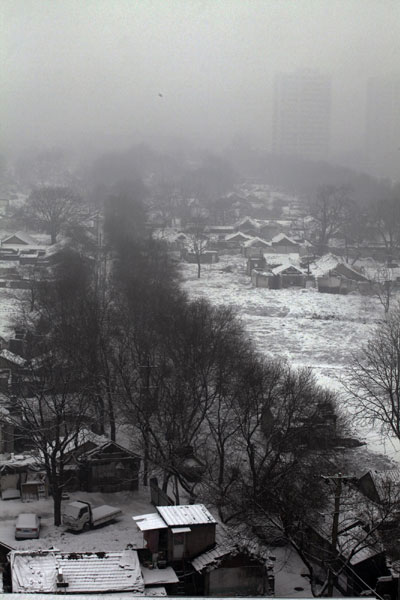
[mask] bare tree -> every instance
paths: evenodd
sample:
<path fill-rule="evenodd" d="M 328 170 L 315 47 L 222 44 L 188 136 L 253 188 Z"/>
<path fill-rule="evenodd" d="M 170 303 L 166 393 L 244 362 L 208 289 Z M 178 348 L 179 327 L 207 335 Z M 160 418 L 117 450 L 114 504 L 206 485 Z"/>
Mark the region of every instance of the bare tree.
<path fill-rule="evenodd" d="M 50 235 L 52 244 L 56 243 L 58 234 L 66 227 L 72 225 L 79 224 L 82 218 L 84 211 L 80 197 L 70 188 L 61 186 L 42 186 L 34 189 L 27 200 L 23 210 L 23 218 L 29 223 Z"/>
<path fill-rule="evenodd" d="M 315 230 L 316 242 L 321 253 L 325 251 L 327 246 L 332 238 L 340 232 L 346 217 L 347 209 L 350 202 L 350 190 L 348 186 L 344 185 L 339 186 L 331 185 L 325 185 L 318 188 L 316 196 L 310 207 L 310 213 L 314 220 L 316 226 Z"/>
<path fill-rule="evenodd" d="M 197 209 L 190 224 L 187 228 L 186 235 L 186 247 L 187 252 L 194 256 L 197 267 L 197 275 L 199 279 L 201 276 L 201 267 L 204 253 L 206 252 L 209 244 L 209 240 L 205 233 L 206 218 L 201 209 Z"/>
<path fill-rule="evenodd" d="M 393 279 L 392 268 L 385 266 L 380 266 L 376 271 L 372 281 L 374 291 L 384 309 L 385 317 L 389 312 L 394 294 L 396 290 L 396 285 Z"/>
<path fill-rule="evenodd" d="M 400 247 L 400 186 L 396 184 L 388 193 L 386 198 L 381 199 L 374 204 L 371 209 L 371 222 L 372 228 L 376 233 L 378 237 L 384 244 L 386 252 L 386 258 L 389 265 L 398 255 Z"/>
<path fill-rule="evenodd" d="M 364 346 L 349 368 L 348 377 L 343 381 L 348 393 L 348 402 L 357 418 L 374 426 L 379 426 L 382 432 L 400 439 L 400 305 L 388 312 L 386 319 L 377 327 L 373 336 Z"/>
<path fill-rule="evenodd" d="M 18 385 L 11 397 L 12 409 L 8 418 L 15 428 L 17 435 L 23 443 L 36 452 L 39 461 L 43 463 L 52 493 L 54 509 L 54 524 L 58 526 L 61 522 L 61 507 L 62 493 L 65 483 L 65 466 L 66 454 L 77 441 L 81 431 L 88 426 L 90 416 L 90 406 L 87 400 L 87 390 L 82 382 L 78 383 L 76 373 L 62 361 L 56 359 L 56 349 L 48 347 L 48 352 L 30 361 L 29 366 L 19 374 Z"/>

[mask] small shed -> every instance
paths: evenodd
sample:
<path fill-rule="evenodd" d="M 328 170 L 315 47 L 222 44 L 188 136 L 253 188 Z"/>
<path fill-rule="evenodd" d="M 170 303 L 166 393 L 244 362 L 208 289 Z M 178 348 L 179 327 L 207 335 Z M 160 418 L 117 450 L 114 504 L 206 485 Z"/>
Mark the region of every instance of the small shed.
<path fill-rule="evenodd" d="M 193 504 L 195 505 L 156 506 L 157 513 L 134 516 L 133 518 L 139 530 L 143 532 L 147 549 L 153 554 L 162 554 L 168 562 L 188 560 L 211 548 L 215 545 L 215 531 L 217 522 L 211 514 L 203 504 Z"/>

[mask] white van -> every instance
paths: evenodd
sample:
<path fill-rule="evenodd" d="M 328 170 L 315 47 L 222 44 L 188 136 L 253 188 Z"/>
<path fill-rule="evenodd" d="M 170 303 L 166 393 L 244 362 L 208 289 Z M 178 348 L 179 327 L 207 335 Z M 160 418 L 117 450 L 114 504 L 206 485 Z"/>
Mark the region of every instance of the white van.
<path fill-rule="evenodd" d="M 40 532 L 40 518 L 36 514 L 30 513 L 22 513 L 17 517 L 15 525 L 15 539 L 28 539 L 39 538 Z"/>

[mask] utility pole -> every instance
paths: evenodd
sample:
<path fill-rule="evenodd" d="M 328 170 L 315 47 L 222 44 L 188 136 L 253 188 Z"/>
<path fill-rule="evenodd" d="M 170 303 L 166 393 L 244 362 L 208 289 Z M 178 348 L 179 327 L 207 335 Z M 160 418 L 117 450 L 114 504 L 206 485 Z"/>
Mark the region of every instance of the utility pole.
<path fill-rule="evenodd" d="M 333 558 L 335 558 L 337 554 L 338 531 L 339 527 L 340 507 L 340 503 L 342 491 L 342 482 L 351 478 L 350 476 L 346 476 L 339 472 L 338 474 L 329 476 L 322 475 L 322 478 L 326 480 L 333 481 L 335 484 L 334 509 L 331 534 L 331 548 Z M 332 566 L 329 566 L 328 578 L 327 597 L 333 597 L 334 579 L 334 574 Z"/>
<path fill-rule="evenodd" d="M 156 368 L 156 365 L 151 365 L 149 355 L 147 358 L 147 364 L 143 365 L 139 365 L 139 369 L 144 369 L 146 374 L 145 377 L 145 386 L 140 388 L 140 394 L 145 393 L 143 398 L 144 402 L 141 408 L 141 419 L 144 415 L 144 422 L 142 426 L 142 433 L 144 445 L 143 484 L 144 486 L 148 485 L 149 455 L 149 420 L 153 409 L 152 400 L 150 394 L 151 389 L 157 389 L 159 386 L 150 386 L 150 371 L 152 368 Z"/>

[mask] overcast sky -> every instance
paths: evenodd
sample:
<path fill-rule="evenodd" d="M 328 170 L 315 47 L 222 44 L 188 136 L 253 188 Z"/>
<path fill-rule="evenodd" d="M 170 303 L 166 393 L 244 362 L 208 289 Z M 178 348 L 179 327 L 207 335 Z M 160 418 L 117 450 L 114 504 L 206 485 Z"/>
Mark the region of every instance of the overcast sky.
<path fill-rule="evenodd" d="M 4 148 L 15 148 L 30 143 L 62 144 L 93 138 L 122 137 L 133 141 L 142 136 L 175 135 L 221 145 L 237 134 L 254 136 L 267 147 L 270 143 L 273 76 L 275 72 L 304 68 L 316 68 L 332 76 L 334 95 L 334 147 L 350 152 L 360 142 L 362 135 L 366 78 L 377 75 L 390 76 L 400 72 L 400 0 L 19 0 L 1 0 L 1 58 L 2 62 L 1 103 Z"/>

